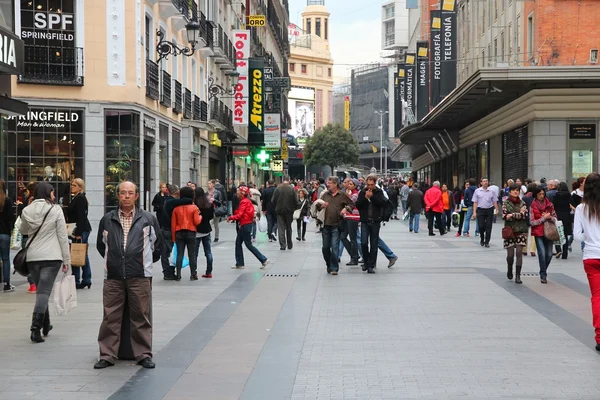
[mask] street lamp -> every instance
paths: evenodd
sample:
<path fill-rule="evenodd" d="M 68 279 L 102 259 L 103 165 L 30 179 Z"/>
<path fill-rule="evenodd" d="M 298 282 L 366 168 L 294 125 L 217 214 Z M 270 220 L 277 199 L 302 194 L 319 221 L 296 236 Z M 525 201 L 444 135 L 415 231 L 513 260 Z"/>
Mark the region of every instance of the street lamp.
<path fill-rule="evenodd" d="M 163 59 L 168 59 L 169 54 L 175 57 L 181 54 L 185 56 L 189 56 L 193 55 L 200 36 L 200 24 L 195 17 L 185 25 L 188 42 L 191 47 L 179 47 L 172 42 L 164 39 L 165 35 L 161 30 L 156 31 L 159 39 L 156 49 L 159 56 L 158 63 Z"/>
<path fill-rule="evenodd" d="M 374 114 L 378 114 L 380 118 L 380 123 L 379 127 L 380 133 L 380 170 L 383 174 L 383 156 L 382 152 L 383 144 L 383 117 L 385 114 L 389 114 L 389 111 L 377 110 L 379 111 L 374 111 Z"/>
<path fill-rule="evenodd" d="M 232 83 L 231 88 L 226 88 L 214 82 L 213 76 L 208 78 L 208 86 L 209 102 L 215 97 L 219 96 L 228 95 L 232 95 L 235 93 L 235 89 L 237 85 L 240 74 L 236 71 L 226 73 L 226 75 L 232 79 Z"/>

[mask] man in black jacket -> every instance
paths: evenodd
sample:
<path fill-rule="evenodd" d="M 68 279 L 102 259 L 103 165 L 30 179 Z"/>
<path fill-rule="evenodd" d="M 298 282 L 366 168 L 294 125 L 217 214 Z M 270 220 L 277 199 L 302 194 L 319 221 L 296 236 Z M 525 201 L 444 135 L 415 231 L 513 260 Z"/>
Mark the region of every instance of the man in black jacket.
<path fill-rule="evenodd" d="M 179 187 L 176 185 L 168 185 L 168 191 L 169 195 L 165 197 L 162 209 L 157 215 L 164 244 L 161 256 L 161 263 L 163 272 L 164 280 L 176 280 L 175 269 L 172 265 L 171 267 L 169 260 L 173 247 L 171 228 L 171 218 L 174 208 L 178 206 L 192 204 L 192 199 L 187 198 L 179 199 Z"/>
<path fill-rule="evenodd" d="M 119 208 L 108 213 L 100 221 L 97 240 L 97 249 L 105 261 L 106 275 L 103 291 L 103 318 L 99 331 L 98 339 L 100 354 L 100 358 L 93 367 L 100 370 L 114 365 L 119 348 L 124 306 L 128 300 L 131 326 L 131 346 L 136 360 L 143 368 L 154 368 L 155 364 L 152 360 L 152 327 L 149 316 L 151 297 L 152 264 L 160 259 L 163 243 L 158 220 L 151 214 L 135 206 L 139 196 L 139 190 L 135 184 L 126 181 L 120 184 L 117 189 L 120 204 Z"/>
<path fill-rule="evenodd" d="M 277 215 L 277 222 L 279 242 L 281 250 L 286 250 L 286 245 L 289 250 L 293 249 L 292 232 L 293 213 L 298 206 L 298 197 L 293 186 L 290 185 L 290 179 L 287 175 L 282 178 L 282 183 L 275 191 L 272 200 L 275 206 L 275 211 Z"/>
<path fill-rule="evenodd" d="M 277 220 L 277 216 L 275 212 L 275 205 L 272 200 L 276 188 L 274 185 L 274 180 L 270 179 L 267 183 L 266 188 L 263 192 L 261 199 L 262 199 L 262 208 L 263 214 L 267 217 L 268 225 L 268 229 L 267 231 L 270 242 L 276 241 L 275 234 L 277 230 L 276 224 Z"/>
<path fill-rule="evenodd" d="M 387 205 L 387 199 L 381 189 L 377 185 L 377 177 L 374 175 L 369 175 L 366 180 L 366 187 L 360 192 L 356 205 L 360 213 L 361 229 L 361 241 L 364 263 L 363 271 L 370 273 L 375 273 L 374 269 L 376 266 L 378 247 L 378 241 L 383 212 Z M 369 241 L 371 249 L 369 251 Z"/>

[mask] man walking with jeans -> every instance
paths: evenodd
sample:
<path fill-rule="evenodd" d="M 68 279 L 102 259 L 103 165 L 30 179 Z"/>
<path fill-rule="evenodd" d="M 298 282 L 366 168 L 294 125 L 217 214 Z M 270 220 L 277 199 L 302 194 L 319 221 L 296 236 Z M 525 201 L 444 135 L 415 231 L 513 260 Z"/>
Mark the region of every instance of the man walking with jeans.
<path fill-rule="evenodd" d="M 377 177 L 373 175 L 368 175 L 366 182 L 366 186 L 360 193 L 356 205 L 360 213 L 361 227 L 361 241 L 363 256 L 365 263 L 363 270 L 369 273 L 375 273 L 374 269 L 376 265 L 378 246 L 378 241 L 382 217 L 382 211 L 387 205 L 387 200 L 383 193 L 383 191 L 376 186 Z M 370 251 L 369 248 L 369 241 L 370 243 Z"/>
<path fill-rule="evenodd" d="M 323 194 L 321 199 L 323 202 L 319 208 L 324 208 L 325 212 L 322 235 L 322 252 L 327 268 L 327 273 L 334 275 L 338 275 L 339 267 L 338 257 L 339 253 L 340 235 L 340 226 L 346 213 L 351 211 L 352 202 L 348 195 L 339 189 L 339 178 L 335 176 L 327 178 L 327 192 Z"/>
<path fill-rule="evenodd" d="M 480 242 L 481 246 L 489 247 L 494 213 L 494 208 L 498 213 L 498 196 L 496 192 L 489 188 L 489 179 L 483 178 L 481 182 L 481 187 L 477 189 L 473 195 L 473 219 L 476 219 L 478 223 L 480 235 Z"/>
<path fill-rule="evenodd" d="M 292 228 L 293 214 L 298 205 L 298 198 L 294 187 L 290 185 L 290 179 L 287 175 L 283 177 L 282 183 L 275 191 L 272 200 L 275 206 L 275 211 L 277 215 L 277 222 L 279 242 L 281 250 L 286 250 L 286 245 L 289 250 L 293 249 L 292 232 Z"/>
<path fill-rule="evenodd" d="M 420 216 L 424 203 L 424 196 L 422 192 L 418 189 L 418 185 L 415 183 L 413 186 L 413 190 L 408 194 L 407 199 L 407 206 L 410 210 L 409 216 L 409 232 L 418 233 L 419 229 L 419 220 Z"/>

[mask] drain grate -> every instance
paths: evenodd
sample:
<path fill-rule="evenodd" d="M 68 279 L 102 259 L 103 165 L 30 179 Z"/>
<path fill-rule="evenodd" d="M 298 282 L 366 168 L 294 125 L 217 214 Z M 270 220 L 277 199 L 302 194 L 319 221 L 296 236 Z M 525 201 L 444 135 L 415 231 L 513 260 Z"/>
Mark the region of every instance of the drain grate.
<path fill-rule="evenodd" d="M 521 276 L 524 277 L 539 277 L 539 273 L 522 273 Z"/>
<path fill-rule="evenodd" d="M 299 276 L 296 274 L 266 274 L 263 276 L 268 277 L 280 277 L 289 278 L 293 278 Z"/>

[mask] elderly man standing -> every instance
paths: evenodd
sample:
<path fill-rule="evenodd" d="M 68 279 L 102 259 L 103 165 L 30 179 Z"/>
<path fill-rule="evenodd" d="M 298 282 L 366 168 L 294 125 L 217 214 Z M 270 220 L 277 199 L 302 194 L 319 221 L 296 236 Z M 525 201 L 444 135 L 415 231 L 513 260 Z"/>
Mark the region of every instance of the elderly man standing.
<path fill-rule="evenodd" d="M 430 189 L 425 192 L 424 199 L 428 221 L 429 236 L 435 236 L 434 229 L 434 219 L 435 221 L 435 226 L 439 229 L 440 235 L 444 235 L 445 231 L 443 226 L 441 217 L 444 210 L 444 206 L 439 181 L 435 181 Z"/>
<path fill-rule="evenodd" d="M 282 180 L 282 184 L 278 186 L 273 195 L 272 201 L 275 206 L 275 211 L 277 215 L 277 225 L 280 250 L 293 249 L 292 232 L 293 213 L 298 206 L 298 197 L 294 187 L 290 183 L 290 177 L 286 175 Z"/>
<path fill-rule="evenodd" d="M 135 205 L 140 195 L 137 186 L 131 182 L 121 182 L 117 189 L 119 208 L 108 213 L 100 221 L 97 240 L 97 249 L 105 261 L 105 278 L 103 290 L 103 319 L 99 330 L 98 341 L 101 356 L 94 366 L 95 370 L 113 366 L 118 354 L 124 306 L 128 299 L 131 329 L 131 346 L 137 363 L 145 368 L 154 368 L 155 364 L 152 360 L 152 329 L 149 313 L 151 294 L 152 265 L 160 259 L 163 243 L 163 239 L 157 219 L 150 213 L 140 209 Z"/>
<path fill-rule="evenodd" d="M 498 196 L 496 192 L 490 188 L 488 179 L 483 178 L 481 182 L 481 187 L 477 189 L 473 195 L 473 220 L 477 219 L 480 233 L 480 244 L 488 249 L 491 236 L 493 218 L 494 214 L 494 208 L 499 214 L 498 200 Z"/>

